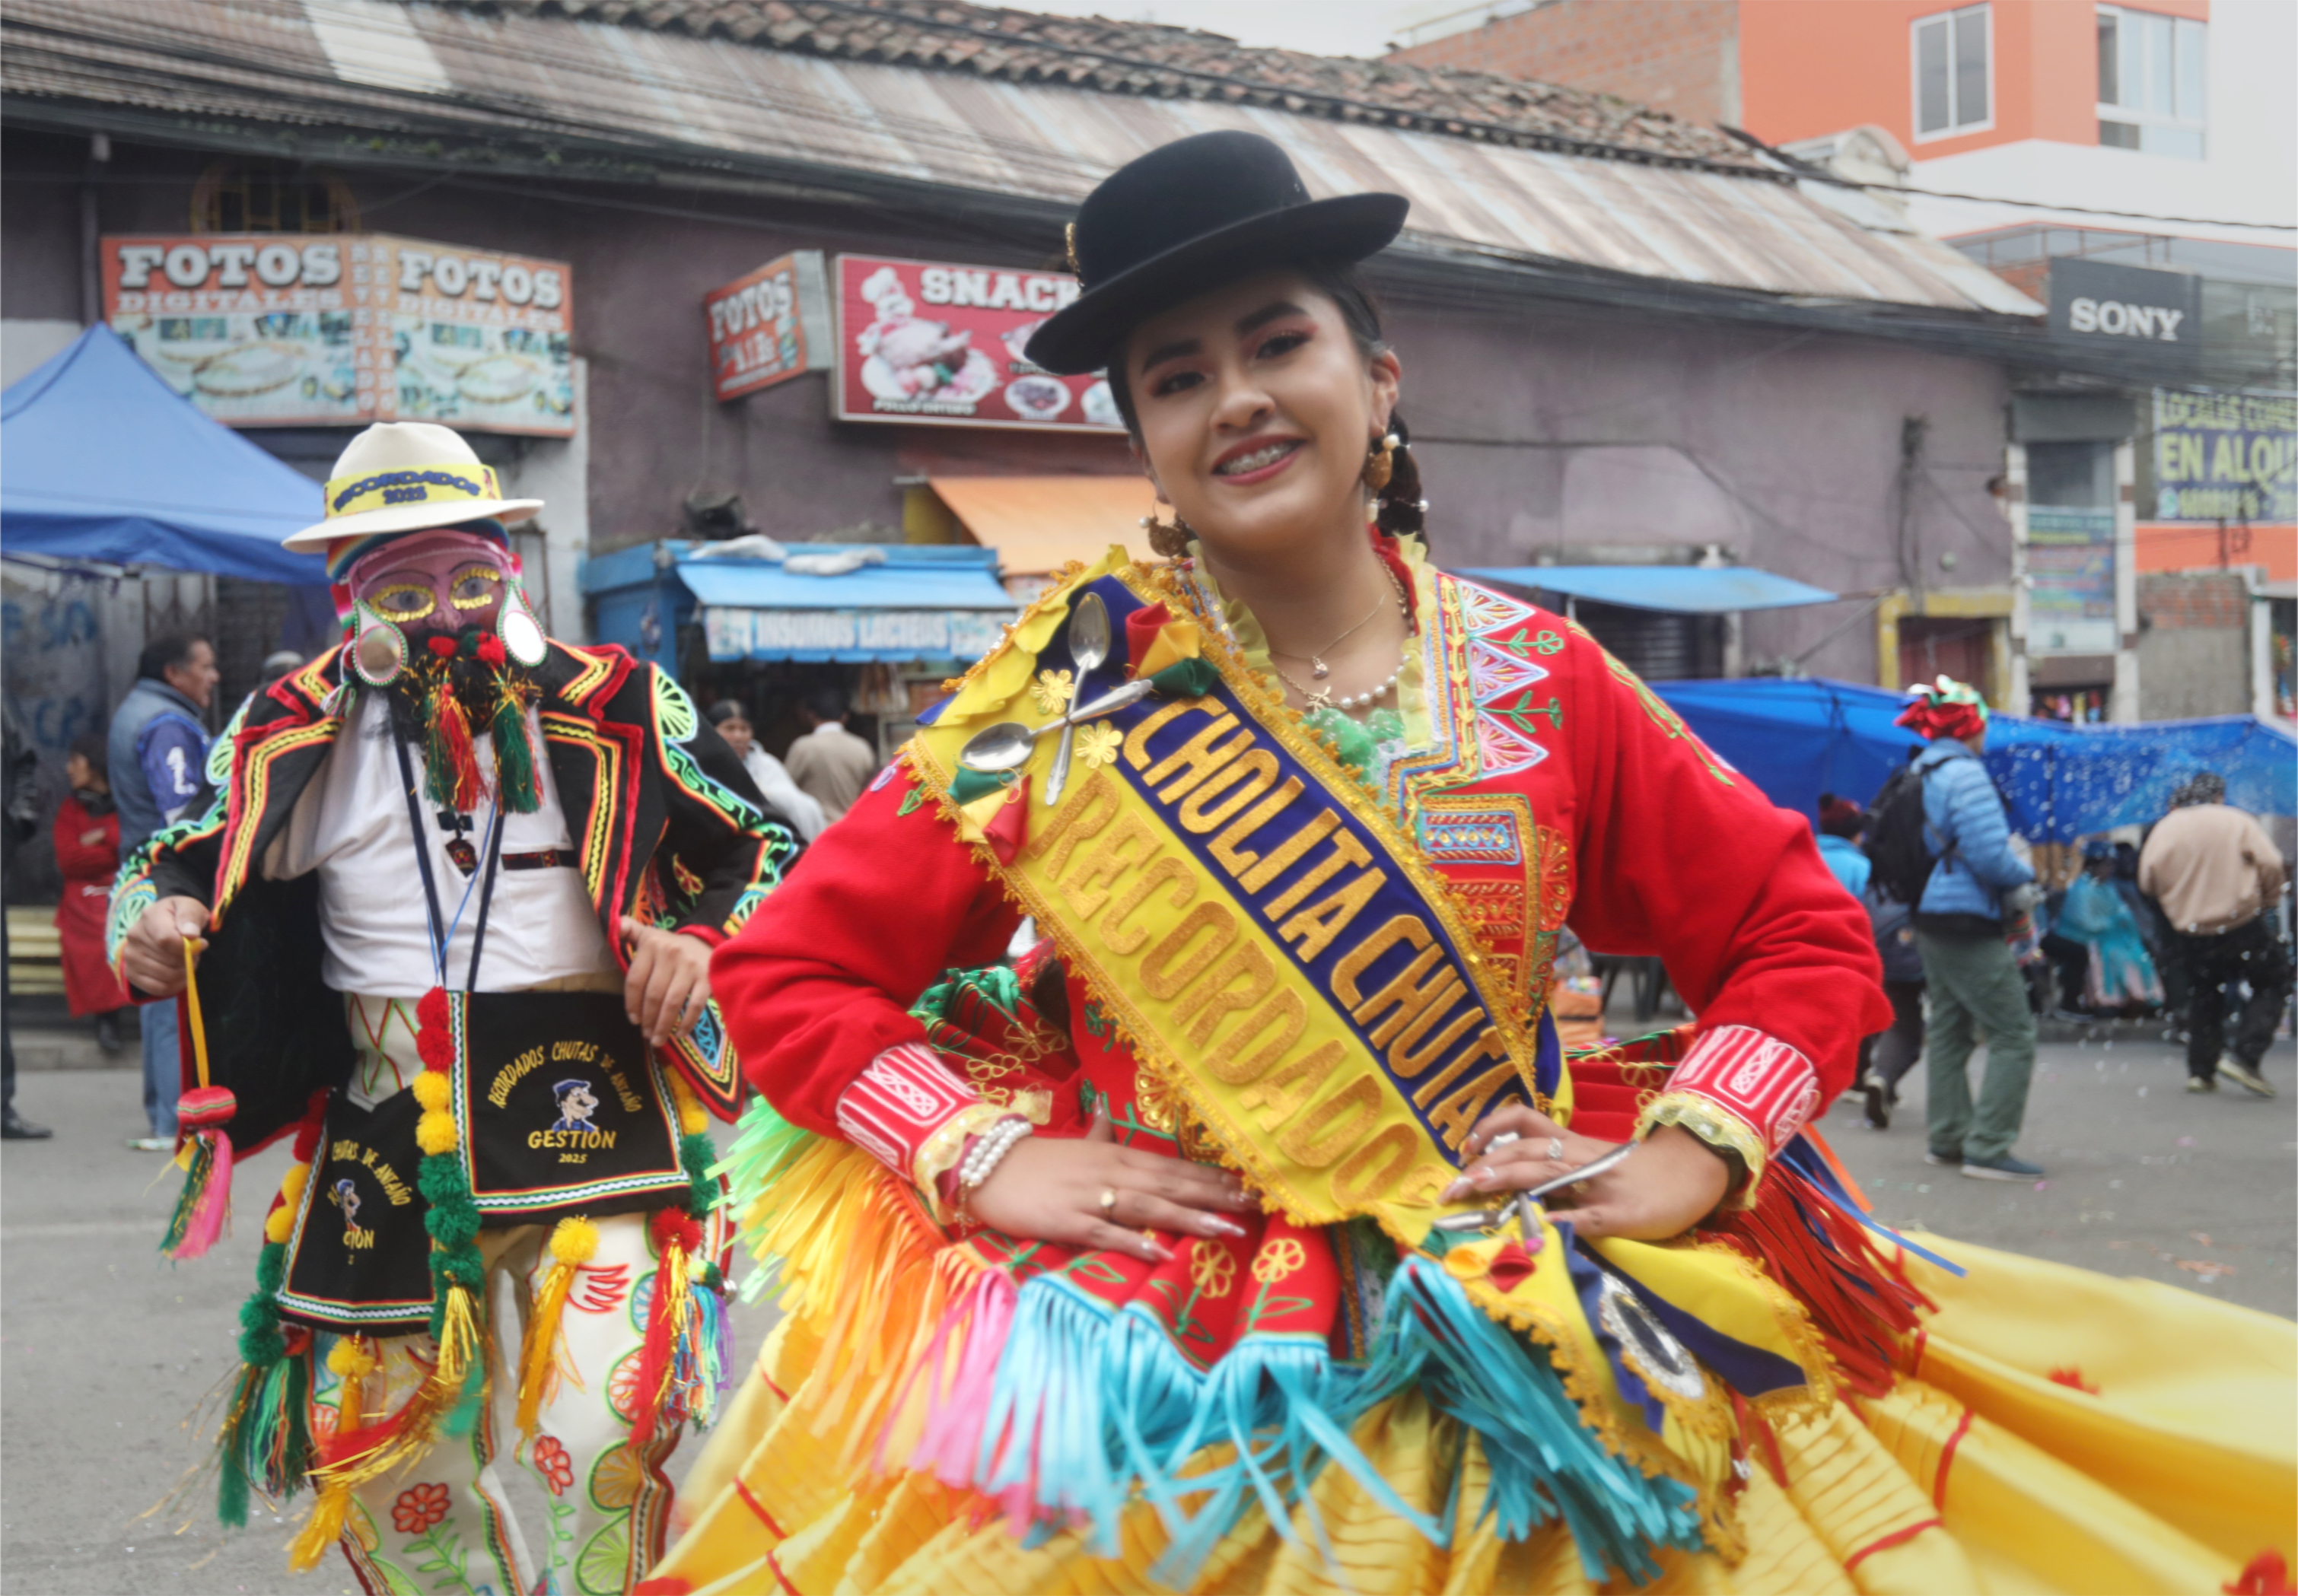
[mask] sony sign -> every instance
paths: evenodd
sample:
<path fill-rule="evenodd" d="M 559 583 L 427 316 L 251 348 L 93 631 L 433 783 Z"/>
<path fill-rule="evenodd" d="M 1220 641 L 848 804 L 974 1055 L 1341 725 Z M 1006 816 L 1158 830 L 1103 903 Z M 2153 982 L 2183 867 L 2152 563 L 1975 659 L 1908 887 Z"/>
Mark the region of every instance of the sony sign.
<path fill-rule="evenodd" d="M 2088 342 L 2108 340 L 2170 346 L 2189 353 L 2198 350 L 2202 335 L 2201 277 L 2189 273 L 2146 269 L 2085 259 L 2062 258 L 2050 262 L 2049 325 L 2054 334 Z"/>

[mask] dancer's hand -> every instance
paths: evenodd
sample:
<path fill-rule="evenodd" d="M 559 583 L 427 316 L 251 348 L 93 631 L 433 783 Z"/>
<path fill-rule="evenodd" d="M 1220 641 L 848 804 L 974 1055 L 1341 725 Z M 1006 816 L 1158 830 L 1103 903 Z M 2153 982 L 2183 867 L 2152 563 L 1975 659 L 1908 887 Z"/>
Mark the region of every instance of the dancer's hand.
<path fill-rule="evenodd" d="M 689 1032 L 699 1018 L 709 998 L 709 961 L 712 949 L 703 939 L 647 926 L 626 915 L 620 924 L 631 952 L 624 992 L 628 1017 L 641 1028 L 649 1045 L 659 1049 L 674 1036 Z"/>
<path fill-rule="evenodd" d="M 1223 1213 L 1255 1213 L 1259 1205 L 1235 1173 L 1115 1144 L 1108 1119 L 1097 1116 L 1086 1139 L 1025 1138 L 1010 1151 L 968 1201 L 969 1213 L 983 1224 L 1004 1234 L 1085 1249 L 1118 1251 L 1159 1263 L 1173 1255 L 1150 1230 L 1192 1236 L 1242 1236 L 1247 1232 Z M 1113 1193 L 1114 1202 L 1104 1207 L 1103 1195 Z"/>
<path fill-rule="evenodd" d="M 1617 1167 L 1588 1181 L 1559 1189 L 1541 1200 L 1548 1208 L 1570 1213 L 1577 1235 L 1657 1240 L 1679 1236 L 1712 1213 L 1728 1192 L 1732 1169 L 1722 1156 L 1681 1127 L 1663 1126 L 1651 1132 Z M 1527 1189 L 1587 1164 L 1617 1145 L 1572 1133 L 1529 1106 L 1513 1105 L 1497 1110 L 1481 1122 L 1465 1146 L 1473 1161 L 1443 1196 L 1446 1202 Z M 1492 1147 L 1495 1138 L 1513 1131 L 1517 1139 Z"/>
<path fill-rule="evenodd" d="M 207 906 L 188 896 L 171 896 L 150 904 L 129 931 L 121 949 L 122 973 L 134 988 L 153 998 L 173 997 L 184 990 L 186 979 L 182 944 L 188 939 L 195 942 L 195 950 L 203 951 L 208 944 L 203 935 L 210 921 Z"/>

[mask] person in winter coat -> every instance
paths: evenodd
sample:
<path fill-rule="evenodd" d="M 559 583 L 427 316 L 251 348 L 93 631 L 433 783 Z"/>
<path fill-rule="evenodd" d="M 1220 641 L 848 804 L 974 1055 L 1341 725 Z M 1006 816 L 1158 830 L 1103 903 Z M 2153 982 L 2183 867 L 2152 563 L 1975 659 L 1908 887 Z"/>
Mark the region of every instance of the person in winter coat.
<path fill-rule="evenodd" d="M 2038 1034 L 2022 976 L 2005 939 L 2024 933 L 2038 893 L 2033 870 L 2013 852 L 2006 810 L 1980 759 L 1987 731 L 1987 707 L 1975 689 L 1941 676 L 1935 686 L 1922 687 L 1897 721 L 1930 740 L 1914 765 L 1922 777 L 1926 846 L 1936 862 L 1911 919 L 1931 1003 L 1928 1085 L 1928 1163 L 1959 1167 L 1966 1177 L 2031 1181 L 2046 1172 L 2011 1153 L 2023 1122 Z M 1966 1066 L 1982 1034 L 1988 1049 L 1985 1075 L 1977 1100 L 1972 1100 Z"/>
<path fill-rule="evenodd" d="M 1870 817 L 1860 806 L 1832 794 L 1822 794 L 1819 802 L 1819 845 L 1823 863 L 1866 909 L 1883 969 L 1883 986 L 1894 1011 L 1891 1026 L 1862 1040 L 1856 1084 L 1863 1095 L 1867 1129 L 1888 1130 L 1890 1108 L 1897 1103 L 1897 1083 L 1922 1055 L 1924 1036 L 1923 971 L 1914 943 L 1908 908 L 1893 899 L 1873 878 L 1872 863 L 1860 844 Z"/>
<path fill-rule="evenodd" d="M 98 1044 L 107 1055 L 122 1050 L 121 1018 L 128 1000 L 107 960 L 105 946 L 109 899 L 119 861 L 120 821 L 108 783 L 105 738 L 91 732 L 74 740 L 64 768 L 72 791 L 60 802 L 54 825 L 54 847 L 63 884 L 55 915 L 67 1002 L 74 1016 L 94 1016 Z"/>

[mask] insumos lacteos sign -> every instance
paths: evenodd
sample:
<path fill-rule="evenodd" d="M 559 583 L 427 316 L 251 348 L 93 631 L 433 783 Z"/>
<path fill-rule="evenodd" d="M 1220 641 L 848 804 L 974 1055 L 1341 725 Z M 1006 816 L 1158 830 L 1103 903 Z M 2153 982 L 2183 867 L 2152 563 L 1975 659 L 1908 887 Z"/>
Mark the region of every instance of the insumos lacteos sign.
<path fill-rule="evenodd" d="M 2050 262 L 2049 325 L 2054 334 L 2088 341 L 2141 342 L 2187 351 L 2198 350 L 2202 341 L 2201 278 L 2192 274 L 2155 270 L 2063 257 Z"/>
<path fill-rule="evenodd" d="M 384 235 L 205 234 L 107 237 L 101 241 L 105 321 L 179 393 L 218 419 L 236 426 L 343 424 L 392 419 L 437 420 L 471 430 L 557 436 L 573 434 L 571 270 L 561 262 Z"/>

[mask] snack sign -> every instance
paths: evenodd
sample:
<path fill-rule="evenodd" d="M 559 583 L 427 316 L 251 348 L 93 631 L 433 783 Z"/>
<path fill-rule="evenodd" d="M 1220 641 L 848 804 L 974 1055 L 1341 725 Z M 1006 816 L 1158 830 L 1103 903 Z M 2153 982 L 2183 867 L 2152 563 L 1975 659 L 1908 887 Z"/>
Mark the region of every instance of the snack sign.
<path fill-rule="evenodd" d="M 219 420 L 236 426 L 352 424 L 378 420 L 430 420 L 480 431 L 565 437 L 574 433 L 570 269 L 563 263 L 391 236 L 266 234 L 105 237 L 102 242 L 104 319 L 178 392 Z"/>
<path fill-rule="evenodd" d="M 1079 295 L 1076 279 L 1069 275 L 841 254 L 838 259 L 838 358 L 833 414 L 841 420 L 1087 432 L 1114 431 L 1123 426 L 1108 384 L 1099 374 L 1058 377 L 1030 363 L 1022 351 L 1037 325 Z"/>

